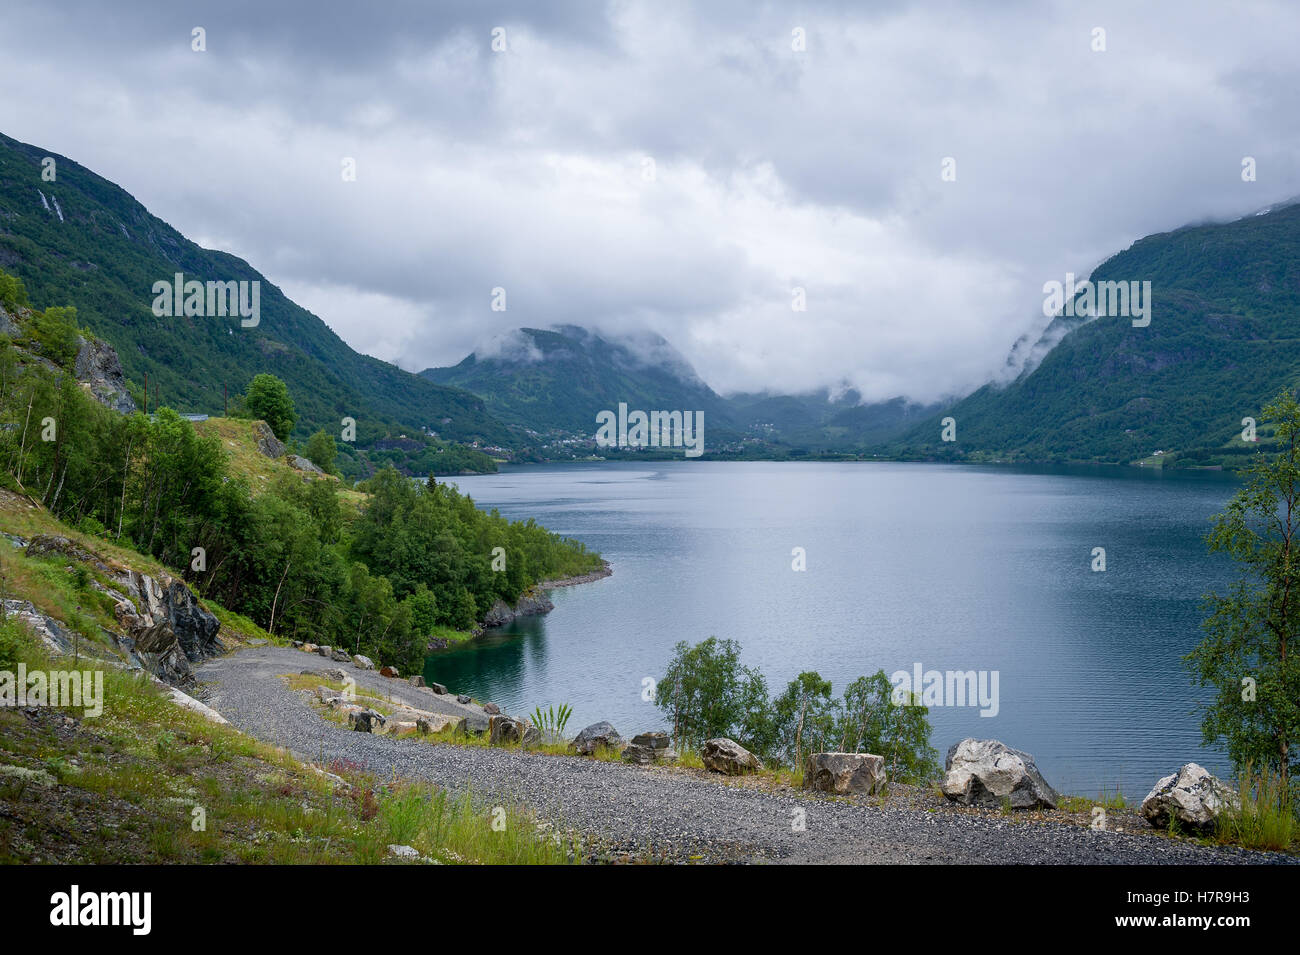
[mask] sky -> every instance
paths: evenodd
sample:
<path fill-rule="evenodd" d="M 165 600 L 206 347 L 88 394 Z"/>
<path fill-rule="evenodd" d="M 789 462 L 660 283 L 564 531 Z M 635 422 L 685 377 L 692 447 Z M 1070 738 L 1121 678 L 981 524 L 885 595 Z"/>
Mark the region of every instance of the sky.
<path fill-rule="evenodd" d="M 954 3 L 871 2 L 446 2 L 130 2 L 6 0 L 0 51 L 0 132 L 70 157 L 121 186 L 193 241 L 240 255 L 359 350 L 412 370 L 451 364 L 512 328 L 574 323 L 618 334 L 662 334 L 718 392 L 857 388 L 868 401 L 903 395 L 921 402 L 963 394 L 1006 371 L 1012 343 L 1043 328 L 1043 283 L 1083 274 L 1142 236 L 1196 222 L 1231 219 L 1299 194 L 1300 5 L 1288 2 Z M 1242 180 L 1244 158 L 1254 159 L 1255 181 Z"/>

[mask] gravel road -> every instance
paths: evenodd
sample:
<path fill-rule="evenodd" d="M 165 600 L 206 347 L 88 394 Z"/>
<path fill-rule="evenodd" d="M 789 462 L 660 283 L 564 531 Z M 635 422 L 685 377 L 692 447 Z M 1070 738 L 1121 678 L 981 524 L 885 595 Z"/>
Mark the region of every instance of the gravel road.
<path fill-rule="evenodd" d="M 427 780 L 458 791 L 467 786 L 487 801 L 520 801 L 542 817 L 595 838 L 608 852 L 645 852 L 677 860 L 815 863 L 1006 863 L 1163 864 L 1296 862 L 1287 856 L 1201 846 L 1152 836 L 1093 830 L 1065 823 L 1018 821 L 995 812 L 934 811 L 907 805 L 876 806 L 794 792 L 766 791 L 686 772 L 498 749 L 437 745 L 354 732 L 324 720 L 301 695 L 288 689 L 281 675 L 341 665 L 364 687 L 375 687 L 414 706 L 451 713 L 463 710 L 454 699 L 288 649 L 263 647 L 243 650 L 207 662 L 197 669 L 201 698 L 242 731 L 322 765 L 346 759 L 382 774 Z M 804 831 L 793 825 L 802 809 Z"/>

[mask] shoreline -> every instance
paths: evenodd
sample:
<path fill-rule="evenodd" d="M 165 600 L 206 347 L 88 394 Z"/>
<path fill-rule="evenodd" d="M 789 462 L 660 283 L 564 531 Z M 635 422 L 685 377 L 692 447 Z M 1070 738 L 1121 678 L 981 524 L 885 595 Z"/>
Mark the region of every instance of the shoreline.
<path fill-rule="evenodd" d="M 547 591 L 596 581 L 611 576 L 613 571 L 608 561 L 602 558 L 600 569 L 595 571 L 569 577 L 544 580 L 535 584 L 533 589 Z"/>
<path fill-rule="evenodd" d="M 601 567 L 597 570 L 573 576 L 540 581 L 519 597 L 514 607 L 510 607 L 500 600 L 465 638 L 454 643 L 437 638 L 426 645 L 426 655 L 440 651 L 468 645 L 489 633 L 507 625 L 520 617 L 545 615 L 555 608 L 545 594 L 551 590 L 593 582 L 611 576 L 613 572 L 609 562 L 602 558 Z"/>

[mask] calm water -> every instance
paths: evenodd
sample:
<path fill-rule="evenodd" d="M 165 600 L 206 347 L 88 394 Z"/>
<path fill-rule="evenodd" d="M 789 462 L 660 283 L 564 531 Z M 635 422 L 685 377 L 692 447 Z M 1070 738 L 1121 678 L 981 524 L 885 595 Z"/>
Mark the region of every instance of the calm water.
<path fill-rule="evenodd" d="M 775 694 L 801 670 L 818 670 L 839 691 L 859 675 L 904 669 L 999 671 L 1000 711 L 984 718 L 977 708 L 931 708 L 932 743 L 941 753 L 963 736 L 993 737 L 1033 754 L 1049 782 L 1068 791 L 1095 796 L 1103 787 L 1141 798 L 1156 779 L 1190 759 L 1223 770 L 1219 755 L 1200 746 L 1198 700 L 1179 659 L 1200 639 L 1200 595 L 1232 579 L 1230 563 L 1207 556 L 1201 537 L 1237 486 L 1220 473 L 1180 475 L 887 463 L 806 464 L 677 462 L 530 467 L 454 480 L 479 503 L 512 518 L 531 516 L 554 531 L 581 539 L 612 562 L 612 578 L 554 592 L 552 614 L 519 622 L 462 649 L 432 655 L 425 675 L 518 712 L 565 701 L 575 709 L 568 731 L 607 718 L 625 735 L 664 725 L 656 708 L 641 699 L 642 678 L 662 676 L 674 643 L 716 636 L 741 642 L 744 662 L 762 670 Z M 1105 547 L 1107 571 L 1090 570 L 1092 548 Z M 791 570 L 794 547 L 806 549 L 807 571 Z"/>

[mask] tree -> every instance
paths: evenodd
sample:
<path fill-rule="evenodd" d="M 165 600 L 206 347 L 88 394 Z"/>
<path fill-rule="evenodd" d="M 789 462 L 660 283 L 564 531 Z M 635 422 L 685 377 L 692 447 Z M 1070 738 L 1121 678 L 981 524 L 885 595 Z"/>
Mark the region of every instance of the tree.
<path fill-rule="evenodd" d="M 712 636 L 693 647 L 683 641 L 675 646 L 673 659 L 655 691 L 656 703 L 673 721 L 675 739 L 681 744 L 687 743 L 697 745 L 706 739 L 721 736 L 733 737 L 763 755 L 766 745 L 764 737 L 765 707 L 756 706 L 757 701 L 766 701 L 767 689 L 761 673 L 739 664 L 740 645 L 734 640 L 719 640 Z"/>
<path fill-rule="evenodd" d="M 833 734 L 836 712 L 836 708 L 831 698 L 832 684 L 814 671 L 807 671 L 799 674 L 774 702 L 776 734 L 781 753 L 789 764 L 797 769 L 801 764 L 806 753 L 825 751 L 831 748 L 827 744 Z"/>
<path fill-rule="evenodd" d="M 305 456 L 323 471 L 329 474 L 337 474 L 337 469 L 335 463 L 337 455 L 337 447 L 333 436 L 322 429 L 312 434 L 307 443 L 305 450 Z"/>
<path fill-rule="evenodd" d="M 930 730 L 927 707 L 920 705 L 920 693 L 913 693 L 909 699 L 895 701 L 892 686 L 884 671 L 880 670 L 870 677 L 861 677 L 845 688 L 836 734 L 840 750 L 848 752 L 865 752 L 882 756 L 889 778 L 905 781 L 921 781 L 934 777 L 939 772 L 938 753 L 929 744 Z"/>
<path fill-rule="evenodd" d="M 264 420 L 278 439 L 286 440 L 293 429 L 296 419 L 293 403 L 285 383 L 276 376 L 266 373 L 260 373 L 253 378 L 248 387 L 243 403 L 248 413 L 254 418 Z"/>
<path fill-rule="evenodd" d="M 1206 541 L 1210 551 L 1229 554 L 1241 565 L 1242 575 L 1226 595 L 1206 594 L 1205 639 L 1185 658 L 1198 684 L 1217 689 L 1215 700 L 1206 707 L 1201 725 L 1205 745 L 1223 744 L 1236 769 L 1268 767 L 1281 776 L 1283 792 L 1289 792 L 1290 771 L 1295 759 L 1291 744 L 1300 729 L 1300 665 L 1296 653 L 1300 622 L 1300 419 L 1300 402 L 1286 389 L 1262 411 L 1262 420 L 1275 424 L 1276 455 L 1260 454 L 1245 474 L 1248 481 L 1216 518 Z"/>

